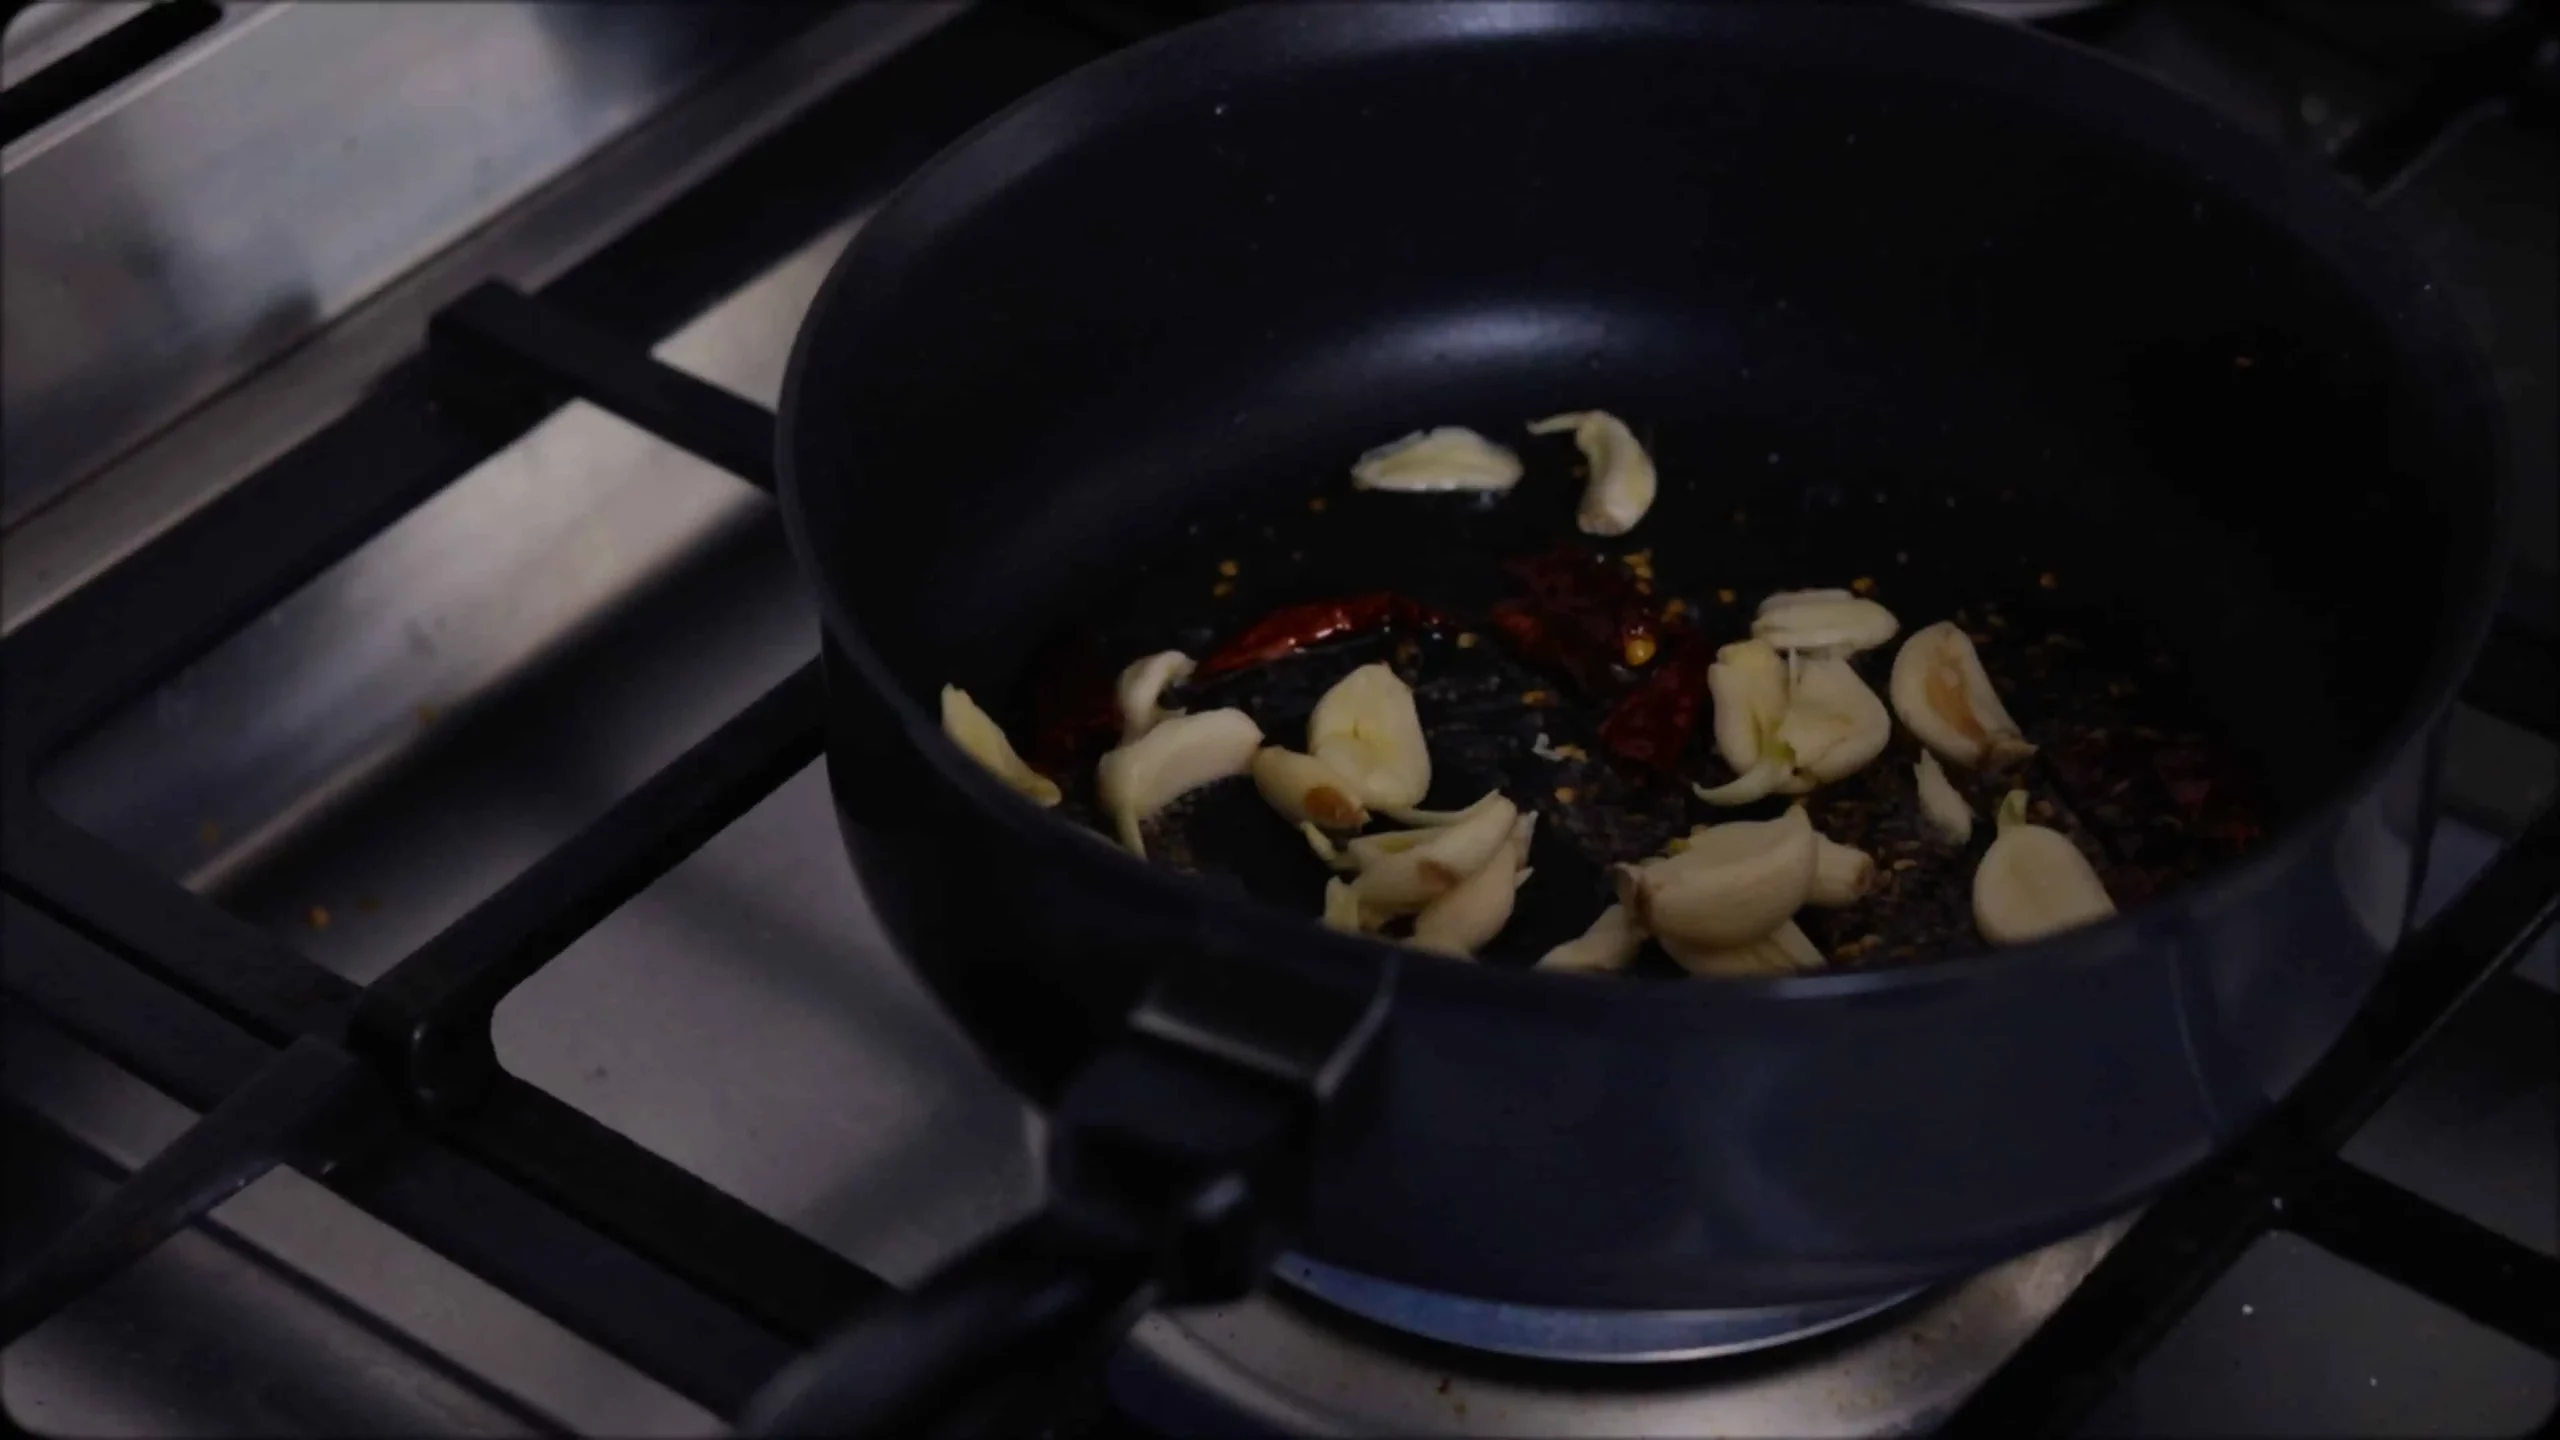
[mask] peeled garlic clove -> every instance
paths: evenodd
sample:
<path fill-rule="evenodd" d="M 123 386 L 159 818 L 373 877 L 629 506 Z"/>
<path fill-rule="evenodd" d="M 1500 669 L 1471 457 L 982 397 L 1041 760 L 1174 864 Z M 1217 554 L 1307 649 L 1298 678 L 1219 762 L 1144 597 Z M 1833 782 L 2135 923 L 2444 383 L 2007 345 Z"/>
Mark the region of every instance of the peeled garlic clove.
<path fill-rule="evenodd" d="M 1511 916 L 1518 886 L 1526 877 L 1520 863 L 1526 852 L 1522 833 L 1515 828 L 1485 864 L 1427 905 L 1416 916 L 1410 942 L 1418 948 L 1446 955 L 1468 958 L 1497 935 Z"/>
<path fill-rule="evenodd" d="M 1862 850 L 1835 842 L 1817 833 L 1815 840 L 1816 857 L 1813 879 L 1807 894 L 1807 903 L 1835 908 L 1853 904 L 1871 889 L 1877 873 L 1873 858 Z"/>
<path fill-rule="evenodd" d="M 1966 631 L 1952 622 L 1941 621 L 1913 633 L 1897 652 L 1889 683 L 1893 711 L 1921 742 L 1948 763 L 1971 767 L 2023 758 L 2034 752 L 1998 697 Z"/>
<path fill-rule="evenodd" d="M 1917 792 L 1922 817 L 1931 830 L 1950 843 L 1961 846 L 1969 840 L 1975 817 L 1969 805 L 1947 776 L 1934 751 L 1924 749 L 1915 769 Z"/>
<path fill-rule="evenodd" d="M 1367 823 L 1368 813 L 1350 793 L 1351 785 L 1328 765 L 1312 756 L 1278 747 L 1265 746 L 1253 755 L 1250 770 L 1257 788 L 1266 801 L 1293 823 L 1313 823 L 1329 829 L 1352 830 Z"/>
<path fill-rule="evenodd" d="M 1655 499 L 1658 481 L 1653 463 L 1629 428 L 1615 416 L 1603 411 L 1568 412 L 1529 423 L 1528 430 L 1535 435 L 1570 431 L 1586 463 L 1588 478 L 1577 513 L 1577 526 L 1585 534 L 1612 536 L 1626 534 L 1641 520 Z"/>
<path fill-rule="evenodd" d="M 1160 707 L 1162 691 L 1188 677 L 1196 667 L 1192 659 L 1179 650 L 1168 650 L 1133 661 L 1119 675 L 1114 689 L 1122 722 L 1122 743 L 1139 738 L 1169 713 Z"/>
<path fill-rule="evenodd" d="M 2026 821 L 2026 792 L 2013 790 L 2004 799 L 1997 814 L 1998 834 L 1976 868 L 1972 889 L 1972 907 L 1978 931 L 1993 945 L 2020 944 L 2098 921 L 2115 914 L 2115 908 L 2096 872 L 2081 851 L 2061 832 Z"/>
<path fill-rule="evenodd" d="M 1308 752 L 1349 783 L 1352 798 L 1375 809 L 1417 806 L 1429 789 L 1431 761 L 1411 688 L 1384 663 L 1372 663 L 1353 670 L 1318 699 L 1308 723 Z"/>
<path fill-rule="evenodd" d="M 1883 702 L 1843 658 L 1823 657 L 1798 661 L 1786 711 L 1773 738 L 1792 754 L 1799 789 L 1844 778 L 1873 760 L 1891 739 L 1891 718 Z"/>
<path fill-rule="evenodd" d="M 1522 465 L 1514 453 L 1466 427 L 1446 426 L 1409 434 L 1363 453 L 1351 468 L 1355 488 L 1396 492 L 1507 491 L 1521 478 Z"/>
<path fill-rule="evenodd" d="M 1030 768 L 1020 757 L 995 721 L 961 688 L 946 684 L 941 691 L 941 721 L 946 734 L 971 758 L 1017 792 L 1044 807 L 1058 805 L 1062 793 L 1055 783 Z"/>
<path fill-rule="evenodd" d="M 1574 973 L 1601 973 L 1622 970 L 1632 964 L 1646 937 L 1625 905 L 1613 904 L 1604 909 L 1582 936 L 1551 948 L 1535 965 L 1536 969 Z"/>
<path fill-rule="evenodd" d="M 1103 806 L 1114 818 L 1121 843 L 1134 854 L 1144 856 L 1141 823 L 1187 791 L 1247 771 L 1263 736 L 1258 726 L 1243 711 L 1231 708 L 1165 718 L 1138 739 L 1104 754 L 1097 769 L 1097 790 Z"/>
<path fill-rule="evenodd" d="M 1708 668 L 1707 683 L 1714 710 L 1714 733 L 1719 754 L 1738 773 L 1749 773 L 1764 757 L 1765 750 L 1788 709 L 1788 681 L 1785 663 L 1775 648 L 1755 639 L 1723 645 Z"/>
<path fill-rule="evenodd" d="M 1776 820 L 1729 822 L 1692 831 L 1687 846 L 1677 854 L 1617 869 L 1618 896 L 1646 931 L 1707 950 L 1734 946 L 1762 937 L 1788 919 L 1806 900 L 1813 881 L 1816 858 L 1815 832 L 1801 805 Z"/>
<path fill-rule="evenodd" d="M 1815 589 L 1775 593 L 1760 602 L 1752 628 L 1753 636 L 1781 650 L 1844 656 L 1883 645 L 1899 631 L 1899 621 L 1883 605 L 1841 589 Z"/>
<path fill-rule="evenodd" d="M 1782 924 L 1769 934 L 1733 947 L 1707 947 L 1665 936 L 1660 938 L 1666 953 L 1689 974 L 1711 978 L 1752 978 L 1802 973 L 1822 969 L 1826 962 L 1822 953 L 1791 920 Z"/>
<path fill-rule="evenodd" d="M 1489 863 L 1498 849 L 1512 840 L 1520 813 L 1509 800 L 1496 796 L 1467 819 L 1452 825 L 1358 837 L 1344 847 L 1361 867 L 1355 881 L 1362 903 L 1378 911 L 1397 914 L 1416 912 Z"/>

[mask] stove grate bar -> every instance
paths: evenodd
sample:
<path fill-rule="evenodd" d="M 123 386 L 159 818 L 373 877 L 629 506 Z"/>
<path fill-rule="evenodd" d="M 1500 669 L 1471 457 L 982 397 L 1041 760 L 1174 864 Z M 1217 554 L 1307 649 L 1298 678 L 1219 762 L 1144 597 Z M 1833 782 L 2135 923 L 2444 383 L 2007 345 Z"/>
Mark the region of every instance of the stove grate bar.
<path fill-rule="evenodd" d="M 2560 1359 L 2560 1259 L 2550 1257 L 2340 1159 L 2311 1167 L 2289 1191 L 2283 1216 L 2284 1228 L 2347 1261 L 2448 1305 L 2472 1320 Z"/>
<path fill-rule="evenodd" d="M 813 659 L 663 768 L 620 802 L 388 970 L 365 991 L 352 1019 L 353 1042 L 400 1080 L 411 1102 L 428 1114 L 450 1115 L 472 1107 L 500 1072 L 490 1033 L 490 1019 L 505 996 L 587 931 L 819 757 L 823 743 L 820 675 Z"/>

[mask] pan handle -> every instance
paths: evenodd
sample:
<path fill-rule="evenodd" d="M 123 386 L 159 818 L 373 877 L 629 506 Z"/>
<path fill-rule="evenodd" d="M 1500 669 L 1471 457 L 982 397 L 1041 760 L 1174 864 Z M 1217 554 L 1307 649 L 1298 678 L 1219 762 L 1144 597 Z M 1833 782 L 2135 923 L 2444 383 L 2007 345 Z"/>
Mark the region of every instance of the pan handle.
<path fill-rule="evenodd" d="M 1284 964 L 1223 956 L 1169 966 L 1131 1015 L 1127 1030 L 1069 1085 L 1052 1118 L 1047 1206 L 933 1275 L 916 1290 L 871 1307 L 772 1379 L 740 1418 L 741 1434 L 958 1438 L 1023 1432 L 1054 1383 L 1101 1361 L 1149 1307 L 1230 1301 L 1255 1288 L 1302 1212 L 1317 1149 L 1356 1121 L 1375 1042 L 1384 1027 L 1398 961 L 1381 945 L 1360 971 L 1320 977 Z"/>

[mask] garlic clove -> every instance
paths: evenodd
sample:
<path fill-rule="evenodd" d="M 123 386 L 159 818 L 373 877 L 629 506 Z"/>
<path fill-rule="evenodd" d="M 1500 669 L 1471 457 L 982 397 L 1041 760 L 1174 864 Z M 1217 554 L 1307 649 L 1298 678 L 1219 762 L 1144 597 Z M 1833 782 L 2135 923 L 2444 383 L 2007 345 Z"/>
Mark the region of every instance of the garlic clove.
<path fill-rule="evenodd" d="M 1017 792 L 1043 807 L 1055 806 L 1062 798 L 1059 786 L 1024 763 L 996 722 L 961 688 L 946 684 L 941 691 L 941 721 L 946 734 L 971 758 Z"/>
<path fill-rule="evenodd" d="M 1750 803 L 1778 791 L 1795 778 L 1794 756 L 1785 746 L 1772 743 L 1757 762 L 1731 782 L 1711 789 L 1692 784 L 1693 793 L 1703 802 L 1717 806 L 1734 806 Z"/>
<path fill-rule="evenodd" d="M 1409 434 L 1363 453 L 1352 467 L 1354 486 L 1361 489 L 1403 492 L 1506 491 L 1519 481 L 1523 469 L 1515 453 L 1462 426 L 1446 426 Z"/>
<path fill-rule="evenodd" d="M 1721 646 L 1708 670 L 1707 683 L 1714 714 L 1714 733 L 1719 753 L 1738 774 L 1750 772 L 1759 764 L 1786 711 L 1788 703 L 1788 677 L 1782 656 L 1764 641 L 1748 640 Z"/>
<path fill-rule="evenodd" d="M 1976 868 L 1972 888 L 1972 907 L 1978 932 L 1993 945 L 2021 944 L 2104 919 L 2116 913 L 2113 903 L 2088 859 L 2063 833 L 2026 820 L 2026 793 L 2020 789 L 2005 796 L 1997 814 L 1998 834 Z"/>
<path fill-rule="evenodd" d="M 1941 621 L 1913 633 L 1897 653 L 1888 685 L 1893 711 L 1921 742 L 1948 763 L 1969 767 L 2019 760 L 2033 753 L 1994 689 L 1967 633 L 1953 622 Z"/>
<path fill-rule="evenodd" d="M 1822 657 L 1798 661 L 1785 714 L 1775 732 L 1774 740 L 1792 754 L 1799 790 L 1842 779 L 1871 762 L 1891 739 L 1891 718 L 1884 704 L 1844 658 Z"/>
<path fill-rule="evenodd" d="M 1873 858 L 1865 851 L 1835 842 L 1817 833 L 1815 840 L 1816 857 L 1813 879 L 1807 893 L 1807 903 L 1832 908 L 1845 907 L 1862 898 L 1873 886 L 1877 872 Z"/>
<path fill-rule="evenodd" d="M 1378 809 L 1417 806 L 1428 791 L 1431 774 L 1429 751 L 1410 687 L 1385 663 L 1372 663 L 1353 670 L 1318 699 L 1308 722 L 1308 751 L 1349 783 L 1352 799 Z"/>
<path fill-rule="evenodd" d="M 1348 871 L 1357 869 L 1357 863 L 1334 843 L 1330 837 L 1312 821 L 1304 821 L 1297 827 L 1318 859 L 1334 869 Z"/>
<path fill-rule="evenodd" d="M 1133 661 L 1119 674 L 1114 691 L 1122 721 L 1122 744 L 1137 739 L 1167 715 L 1181 713 L 1164 711 L 1159 704 L 1164 690 L 1190 676 L 1196 667 L 1192 659 L 1179 650 L 1168 650 Z"/>
<path fill-rule="evenodd" d="M 1513 803 L 1497 795 L 1492 803 L 1476 807 L 1470 818 L 1451 825 L 1358 837 L 1343 847 L 1360 865 L 1355 881 L 1363 904 L 1385 913 L 1402 914 L 1419 910 L 1480 869 L 1514 836 L 1520 815 Z"/>
<path fill-rule="evenodd" d="M 1826 962 L 1821 950 L 1790 920 L 1768 934 L 1742 944 L 1724 947 L 1706 947 L 1668 937 L 1660 937 L 1666 953 L 1689 974 L 1710 978 L 1750 978 L 1797 974 L 1822 969 Z"/>
<path fill-rule="evenodd" d="M 1142 822 L 1189 790 L 1247 771 L 1263 737 L 1259 727 L 1243 711 L 1231 708 L 1165 718 L 1139 738 L 1104 754 L 1097 769 L 1097 791 L 1105 810 L 1113 816 L 1122 845 L 1143 858 Z"/>
<path fill-rule="evenodd" d="M 1427 828 L 1453 824 L 1472 818 L 1483 809 L 1502 798 L 1498 792 L 1489 792 L 1471 805 L 1454 810 L 1435 810 L 1407 807 L 1382 807 L 1379 812 L 1403 825 L 1419 828 Z"/>
<path fill-rule="evenodd" d="M 1568 412 L 1532 422 L 1526 428 L 1535 435 L 1570 431 L 1586 463 L 1588 477 L 1577 513 L 1577 524 L 1582 533 L 1607 536 L 1623 535 L 1633 529 L 1653 504 L 1658 487 L 1654 464 L 1627 425 L 1606 411 Z"/>
<path fill-rule="evenodd" d="M 1366 933 L 1370 927 L 1365 924 L 1363 911 L 1355 891 L 1349 882 L 1338 877 L 1327 880 L 1324 891 L 1322 921 L 1326 928 L 1352 934 Z"/>
<path fill-rule="evenodd" d="M 1694 830 L 1680 853 L 1616 869 L 1618 895 L 1643 929 L 1705 950 L 1740 945 L 1767 934 L 1804 904 L 1812 885 L 1816 860 L 1815 832 L 1802 806 L 1793 806 L 1778 820 L 1728 822 Z"/>
<path fill-rule="evenodd" d="M 1351 787 L 1333 768 L 1315 757 L 1280 747 L 1265 746 L 1254 754 L 1249 769 L 1259 792 L 1267 802 L 1293 823 L 1313 823 L 1328 829 L 1353 830 L 1367 824 L 1368 813 L 1350 793 Z"/>
<path fill-rule="evenodd" d="M 1632 964 L 1646 937 L 1625 904 L 1613 904 L 1605 908 L 1581 937 L 1556 945 L 1536 962 L 1535 969 L 1570 973 L 1603 973 L 1623 970 Z"/>
<path fill-rule="evenodd" d="M 1934 751 L 1925 748 L 1914 770 L 1921 815 L 1930 829 L 1949 843 L 1961 846 L 1968 842 L 1975 821 L 1971 808 L 1946 774 Z"/>
<path fill-rule="evenodd" d="M 1415 947 L 1444 955 L 1468 957 L 1499 934 L 1512 912 L 1518 887 L 1527 877 L 1520 864 L 1526 853 L 1526 830 L 1517 826 L 1484 865 L 1425 906 L 1416 916 L 1410 940 Z"/>
<path fill-rule="evenodd" d="M 1887 643 L 1899 630 L 1899 621 L 1883 605 L 1841 589 L 1813 589 L 1772 594 L 1760 603 L 1752 627 L 1753 636 L 1781 650 L 1843 657 Z"/>

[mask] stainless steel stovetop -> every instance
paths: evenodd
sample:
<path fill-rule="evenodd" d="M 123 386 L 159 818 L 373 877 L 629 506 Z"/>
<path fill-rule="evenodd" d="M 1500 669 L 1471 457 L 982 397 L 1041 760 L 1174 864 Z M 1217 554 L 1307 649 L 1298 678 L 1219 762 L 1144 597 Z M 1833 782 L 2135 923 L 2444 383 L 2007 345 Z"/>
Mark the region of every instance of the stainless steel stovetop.
<path fill-rule="evenodd" d="M 815 627 L 764 499 L 746 485 L 593 409 L 574 404 L 397 523 L 64 756 L 43 783 L 68 816 L 350 978 L 369 981 L 808 658 Z M 573 946 L 500 1007 L 494 1034 L 507 1069 L 880 1275 L 904 1282 L 1036 1201 L 1038 1120 L 988 1074 L 889 949 L 842 857 L 822 779 L 813 766 Z M 718 1432 L 720 1420 L 298 1175 L 278 1172 L 0 1355 L 0 1397 L 14 1423 L 43 1434 Z M 1278 1289 L 1235 1306 L 1148 1318 L 1112 1367 L 1110 1425 L 1328 1433 L 1883 1434 L 1925 1427 L 1994 1369 L 2104 1253 L 2122 1221 L 1826 1336 L 1750 1356 L 1648 1365 L 1568 1365 L 1507 1359 L 1403 1337 Z M 111 463 L 14 512 L 5 542 L 11 627 L 353 395 L 439 301 L 484 274 L 551 274 L 668 186 L 950 20 L 943 5 L 833 16 L 649 101 L 578 164 L 535 175 L 477 231 L 318 316 L 286 352 Z M 2543 1420 L 2560 1394 L 2552 1362 L 2306 1244 L 2278 1236 L 2253 1250 L 2092 1420 L 2092 1434 L 2512 1434 Z M 2471 121 L 2384 207 L 2432 252 L 2483 325 L 2517 410 L 2529 565 L 2550 576 L 2554 197 L 2547 133 L 2494 114 Z M 2474 1007 L 2348 1158 L 2548 1253 L 2560 1246 L 2549 1031 Z M 0 1086 L 10 1104 L 12 1229 L 67 1215 L 177 1134 L 191 1114 L 36 1019 L 10 1012 Z M 2315 143 L 2387 87 L 2391 66 L 2230 6 L 2137 4 L 2067 22 L 2297 143 Z M 859 216 L 840 220 L 656 346 L 660 358 L 769 406 L 797 318 Z M 2470 712 L 2457 727 L 2431 897 L 2440 904 L 2555 787 L 2551 744 Z M 9 355 L 22 345 L 13 267 Z M 2533 983 L 2553 985 L 2548 940 Z"/>

